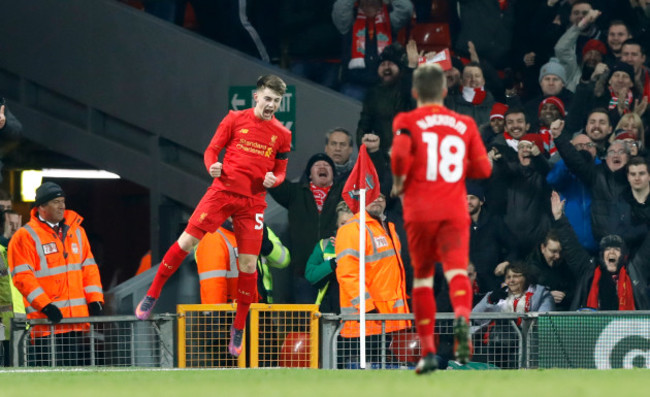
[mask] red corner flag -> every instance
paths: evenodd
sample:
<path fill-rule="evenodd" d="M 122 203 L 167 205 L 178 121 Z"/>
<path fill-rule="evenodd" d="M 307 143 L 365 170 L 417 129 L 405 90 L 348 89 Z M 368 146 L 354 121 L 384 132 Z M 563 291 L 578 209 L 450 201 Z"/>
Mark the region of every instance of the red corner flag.
<path fill-rule="evenodd" d="M 343 189 L 342 196 L 354 214 L 358 213 L 360 209 L 360 198 L 359 189 L 366 189 L 366 202 L 363 207 L 372 202 L 379 196 L 380 192 L 379 179 L 375 168 L 367 152 L 365 144 L 362 144 L 359 150 L 359 155 L 355 165 Z"/>

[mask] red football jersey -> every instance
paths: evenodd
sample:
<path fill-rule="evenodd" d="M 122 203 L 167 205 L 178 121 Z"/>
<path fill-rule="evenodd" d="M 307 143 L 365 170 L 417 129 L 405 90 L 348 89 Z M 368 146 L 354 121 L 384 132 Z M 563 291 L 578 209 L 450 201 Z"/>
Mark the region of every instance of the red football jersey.
<path fill-rule="evenodd" d="M 264 196 L 266 190 L 262 185 L 266 173 L 270 171 L 274 172 L 282 167 L 278 166 L 279 161 L 284 163 L 283 171 L 286 170 L 287 157 L 291 149 L 291 132 L 286 128 L 274 117 L 270 120 L 263 120 L 256 117 L 252 108 L 241 111 L 230 111 L 220 124 L 205 153 L 204 160 L 207 169 L 216 161 L 222 148 L 226 150 L 223 162 L 222 175 L 218 178 L 214 178 L 213 187 L 250 197 L 259 196 Z"/>
<path fill-rule="evenodd" d="M 392 152 L 392 167 L 394 175 L 406 175 L 404 190 L 404 221 L 424 221 L 448 219 L 468 216 L 465 178 L 488 178 L 491 172 L 491 167 L 476 124 L 472 118 L 452 111 L 440 105 L 427 105 L 405 113 L 398 114 L 393 121 L 394 138 Z"/>

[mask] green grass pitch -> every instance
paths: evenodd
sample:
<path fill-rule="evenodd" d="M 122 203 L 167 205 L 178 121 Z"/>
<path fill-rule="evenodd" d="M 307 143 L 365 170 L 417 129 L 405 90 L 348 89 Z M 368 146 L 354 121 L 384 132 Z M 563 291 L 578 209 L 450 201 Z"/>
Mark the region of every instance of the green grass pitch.
<path fill-rule="evenodd" d="M 400 370 L 337 370 L 267 369 L 199 370 L 82 369 L 76 370 L 0 370 L 0 397 L 24 396 L 73 397 L 146 397 L 151 396 L 200 397 L 204 396 L 251 397 L 314 397 L 318 396 L 337 397 L 387 396 L 396 397 L 430 396 L 443 397 L 515 396 L 520 397 L 542 396 L 561 397 L 595 397 L 600 396 L 615 397 L 648 395 L 650 384 L 650 372 L 644 369 L 624 370 L 567 370 L 561 369 L 543 370 L 477 371 L 443 371 L 423 376 L 416 376 L 412 371 Z"/>

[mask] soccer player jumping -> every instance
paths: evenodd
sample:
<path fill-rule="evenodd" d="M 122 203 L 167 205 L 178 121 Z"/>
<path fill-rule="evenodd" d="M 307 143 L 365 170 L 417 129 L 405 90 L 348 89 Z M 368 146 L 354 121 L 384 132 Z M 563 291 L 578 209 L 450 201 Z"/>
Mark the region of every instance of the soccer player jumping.
<path fill-rule="evenodd" d="M 439 366 L 435 355 L 434 332 L 436 308 L 433 291 L 433 278 L 436 262 L 442 262 L 455 315 L 454 326 L 454 343 L 456 359 L 463 364 L 468 362 L 472 352 L 469 322 L 473 294 L 467 274 L 469 258 L 469 230 L 470 220 L 467 208 L 465 178 L 488 178 L 492 168 L 474 119 L 449 110 L 443 106 L 443 100 L 447 93 L 446 78 L 441 68 L 434 64 L 424 64 L 414 71 L 412 95 L 417 101 L 417 109 L 396 115 L 393 124 L 394 135 L 391 164 L 394 181 L 392 194 L 402 198 L 406 233 L 414 270 L 412 298 L 416 327 L 421 343 L 422 357 L 414 371 L 419 374 L 435 371 Z"/>
<path fill-rule="evenodd" d="M 266 75 L 259 78 L 254 96 L 256 102 L 255 107 L 241 111 L 232 111 L 223 119 L 204 154 L 204 163 L 213 181 L 192 215 L 185 230 L 164 255 L 155 277 L 146 295 L 138 305 L 134 314 L 141 320 L 149 318 L 165 283 L 180 265 L 191 249 L 209 232 L 215 232 L 228 217 L 232 216 L 235 235 L 239 252 L 239 270 L 236 313 L 230 334 L 229 353 L 234 356 L 239 356 L 242 350 L 243 332 L 250 306 L 257 299 L 257 280 L 256 263 L 262 240 L 266 189 L 277 186 L 285 179 L 292 134 L 273 116 L 279 107 L 287 86 L 278 76 Z M 222 149 L 226 149 L 222 163 L 218 158 Z"/>

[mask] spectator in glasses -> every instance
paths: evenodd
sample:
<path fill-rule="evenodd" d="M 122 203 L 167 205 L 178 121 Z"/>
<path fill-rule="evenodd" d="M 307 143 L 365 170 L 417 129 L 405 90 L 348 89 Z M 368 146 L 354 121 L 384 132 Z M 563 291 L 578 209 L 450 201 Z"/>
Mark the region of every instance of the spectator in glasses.
<path fill-rule="evenodd" d="M 630 157 L 628 147 L 622 140 L 615 140 L 606 151 L 605 161 L 598 164 L 582 155 L 571 143 L 568 134 L 563 134 L 564 122 L 558 120 L 551 125 L 551 132 L 558 151 L 569 169 L 588 187 L 592 197 L 591 214 L 593 237 L 598 241 L 607 235 L 614 234 L 621 236 L 632 250 L 633 242 L 639 241 L 639 234 L 644 233 L 640 225 L 633 225 L 630 216 L 630 207 L 620 195 L 629 188 L 625 167 Z"/>

